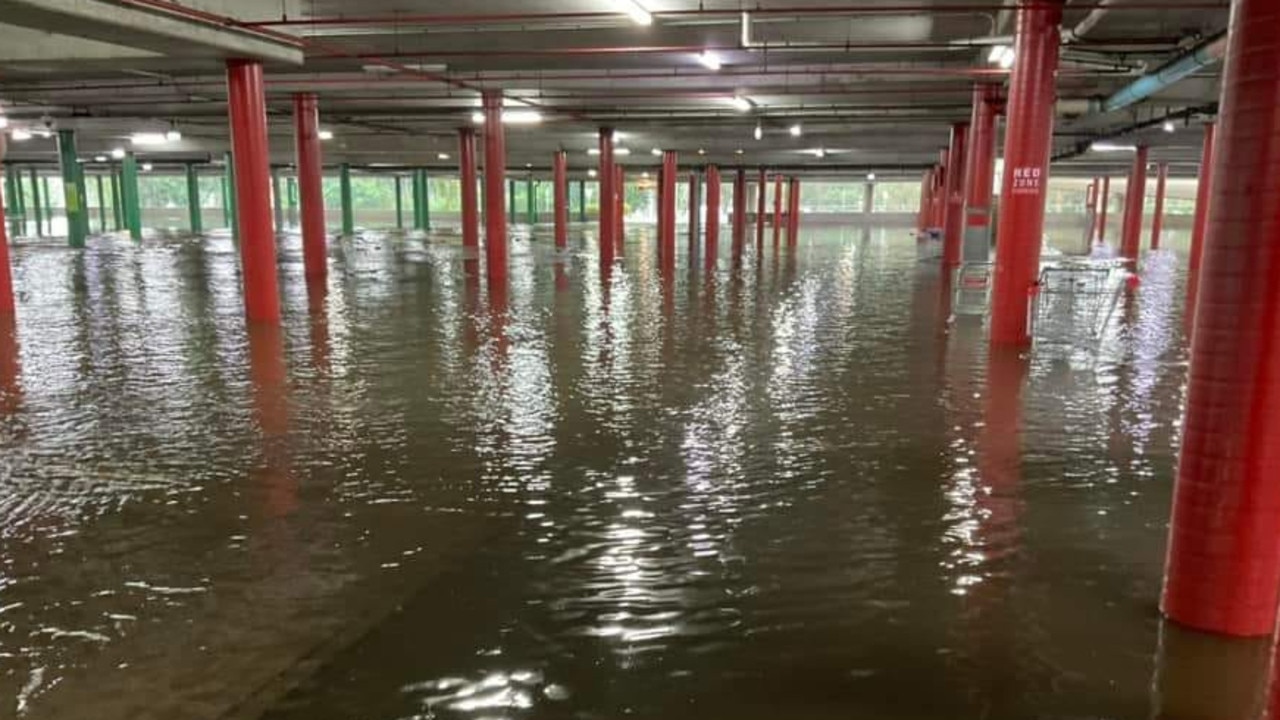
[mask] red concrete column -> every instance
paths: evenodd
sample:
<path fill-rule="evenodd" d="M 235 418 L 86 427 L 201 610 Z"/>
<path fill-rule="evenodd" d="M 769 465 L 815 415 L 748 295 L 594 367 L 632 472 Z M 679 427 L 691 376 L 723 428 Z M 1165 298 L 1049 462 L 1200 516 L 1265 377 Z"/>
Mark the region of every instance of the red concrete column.
<path fill-rule="evenodd" d="M 477 180 L 476 141 L 475 129 L 468 127 L 459 129 L 459 152 L 462 237 L 464 248 L 479 248 L 479 218 Z"/>
<path fill-rule="evenodd" d="M 7 234 L 7 224 L 5 214 L 5 201 L 13 202 L 13 199 L 0 196 L 0 316 L 11 315 L 15 312 L 15 303 L 12 284 L 11 265 Z M 6 152 L 7 136 L 0 131 L 0 168 L 2 168 Z M 0 343 L 4 338 L 0 337 Z M 0 388 L 2 394 L 4 388 Z"/>
<path fill-rule="evenodd" d="M 760 168 L 758 172 L 757 182 L 756 213 L 756 243 L 757 255 L 763 251 L 765 230 L 766 198 L 767 194 L 767 176 L 764 168 Z"/>
<path fill-rule="evenodd" d="M 1220 125 L 1212 175 L 1212 192 L 1192 350 L 1179 470 L 1175 489 L 1162 609 L 1175 622 L 1201 630 L 1240 636 L 1268 636 L 1275 629 L 1280 586 L 1280 376 L 1280 285 L 1276 282 L 1280 248 L 1273 240 L 1280 232 L 1280 204 L 1275 203 L 1276 169 L 1280 164 L 1280 33 L 1280 5 L 1268 0 L 1236 0 L 1232 6 L 1220 107 Z"/>
<path fill-rule="evenodd" d="M 783 177 L 780 175 L 776 175 L 774 181 L 773 235 L 773 244 L 775 248 L 779 245 L 782 228 L 783 208 Z"/>
<path fill-rule="evenodd" d="M 267 131 L 263 71 L 260 61 L 228 60 L 227 65 L 228 107 L 234 163 L 235 194 L 237 205 L 246 316 L 249 321 L 275 323 L 280 319 L 275 242 L 270 194 L 269 144 Z"/>
<path fill-rule="evenodd" d="M 1156 193 L 1153 220 L 1151 243 L 1151 249 L 1156 250 L 1160 249 L 1161 234 L 1163 230 L 1164 208 L 1168 169 L 1168 163 L 1159 163 L 1157 171 Z"/>
<path fill-rule="evenodd" d="M 599 194 L 599 239 L 599 251 L 602 262 L 612 262 L 616 252 L 615 239 L 617 230 L 615 217 L 616 203 L 614 186 L 615 180 L 613 145 L 614 130 L 606 127 L 599 130 L 598 142 L 599 152 L 598 174 Z"/>
<path fill-rule="evenodd" d="M 1110 201 L 1110 179 L 1108 175 L 1101 178 L 1101 188 L 1099 192 L 1099 209 L 1097 215 L 1097 228 L 1095 234 L 1096 240 L 1099 245 L 1104 244 L 1106 236 L 1108 213 Z"/>
<path fill-rule="evenodd" d="M 1148 148 L 1144 146 L 1138 146 L 1129 176 L 1125 199 L 1121 240 L 1121 257 L 1136 262 L 1141 253 L 1141 232 L 1144 215 Z"/>
<path fill-rule="evenodd" d="M 490 280 L 505 280 L 507 271 L 507 233 L 505 168 L 506 160 L 502 94 L 498 91 L 485 91 L 483 95 L 484 125 L 484 188 L 486 271 Z"/>
<path fill-rule="evenodd" d="M 1000 88 L 992 84 L 979 84 L 974 87 L 966 158 L 964 162 L 965 171 L 964 186 L 964 227 L 963 244 L 985 244 L 989 249 L 991 237 L 991 201 L 993 184 L 996 137 L 996 122 Z"/>
<path fill-rule="evenodd" d="M 625 172 L 622 165 L 615 163 L 614 167 L 615 171 L 614 187 L 615 206 L 614 215 L 616 223 L 615 238 L 615 247 L 620 254 L 623 250 L 625 245 L 625 214 L 626 210 L 625 201 Z"/>
<path fill-rule="evenodd" d="M 568 222 L 568 191 L 567 168 L 567 151 L 561 150 L 555 153 L 553 157 L 554 213 L 554 233 L 556 247 L 562 249 L 567 248 Z"/>
<path fill-rule="evenodd" d="M 661 176 L 659 219 L 659 242 L 663 259 L 669 263 L 674 263 L 675 255 L 676 220 L 676 181 L 678 173 L 678 157 L 675 150 L 665 150 L 663 154 L 663 160 Z"/>
<path fill-rule="evenodd" d="M 745 244 L 746 228 L 746 209 L 747 205 L 746 174 L 745 169 L 739 167 L 734 174 L 734 194 L 732 228 L 733 252 L 735 256 L 741 256 Z"/>
<path fill-rule="evenodd" d="M 327 241 L 325 228 L 322 171 L 322 153 L 319 135 L 318 100 L 316 94 L 306 93 L 294 94 L 294 113 L 296 156 L 305 274 L 308 279 L 323 279 L 327 273 Z"/>
<path fill-rule="evenodd" d="M 788 212 L 788 242 L 789 246 L 793 247 L 797 244 L 798 240 L 800 205 L 800 179 L 794 177 L 790 179 L 789 187 Z"/>
<path fill-rule="evenodd" d="M 717 254 L 719 234 L 719 221 L 721 197 L 721 177 L 718 167 L 711 165 L 706 168 L 706 207 L 705 232 L 706 254 L 708 262 L 713 262 Z"/>
<path fill-rule="evenodd" d="M 1055 106 L 1055 79 L 1058 66 L 1062 4 L 1054 0 L 1021 0 L 1017 10 L 1016 59 L 1011 76 L 1008 102 L 1003 175 L 990 330 L 992 344 L 1024 345 L 1030 342 L 1028 323 L 1029 301 L 1038 279 Z"/>
<path fill-rule="evenodd" d="M 943 261 L 944 267 L 954 267 L 960 264 L 964 226 L 965 191 L 964 182 L 966 178 L 965 167 L 969 127 L 969 123 L 953 123 L 948 155 L 949 170 L 944 200 L 944 242 Z"/>
<path fill-rule="evenodd" d="M 1204 253 L 1204 232 L 1208 227 L 1208 208 L 1213 187 L 1210 181 L 1210 175 L 1213 168 L 1213 133 L 1217 126 L 1208 122 L 1204 128 L 1204 148 L 1201 152 L 1201 169 L 1199 169 L 1199 181 L 1196 190 L 1196 214 L 1192 220 L 1192 254 L 1189 267 L 1190 281 L 1194 287 Z"/>

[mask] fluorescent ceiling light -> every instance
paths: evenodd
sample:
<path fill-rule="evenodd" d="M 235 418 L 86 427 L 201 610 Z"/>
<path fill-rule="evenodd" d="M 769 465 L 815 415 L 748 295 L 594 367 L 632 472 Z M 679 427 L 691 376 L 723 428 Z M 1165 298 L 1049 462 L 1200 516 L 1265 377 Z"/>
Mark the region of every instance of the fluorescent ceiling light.
<path fill-rule="evenodd" d="M 142 163 L 141 170 L 145 172 L 149 172 L 153 170 L 153 163 Z"/>
<path fill-rule="evenodd" d="M 1016 55 L 1012 47 L 1005 47 L 998 60 L 998 66 L 1004 69 L 1008 69 L 1012 67 L 1014 63 Z"/>
<path fill-rule="evenodd" d="M 440 160 L 449 160 L 451 156 L 447 153 L 442 152 L 437 154 L 437 158 Z"/>
<path fill-rule="evenodd" d="M 594 169 L 589 169 L 588 172 L 588 176 L 592 178 L 598 177 L 597 176 L 597 171 Z"/>
<path fill-rule="evenodd" d="M 1136 152 L 1137 148 L 1135 145 L 1125 145 L 1102 141 L 1095 142 L 1090 145 L 1090 150 L 1098 152 Z"/>
<path fill-rule="evenodd" d="M 587 154 L 592 156 L 596 156 L 600 155 L 600 149 L 594 147 L 587 150 Z"/>
<path fill-rule="evenodd" d="M 819 159 L 825 158 L 827 153 L 824 148 L 819 147 L 805 150 L 803 152 L 807 154 L 810 154 Z"/>
<path fill-rule="evenodd" d="M 703 156 L 707 155 L 706 154 L 706 150 L 702 148 L 701 147 L 698 151 L 698 155 Z"/>
<path fill-rule="evenodd" d="M 318 133 L 318 138 L 323 141 L 332 140 L 334 137 L 334 133 L 330 130 L 320 130 Z"/>
<path fill-rule="evenodd" d="M 182 138 L 182 133 L 175 128 L 171 129 L 165 133 L 165 140 L 168 142 L 179 142 Z"/>
<path fill-rule="evenodd" d="M 0 114 L 0 129 L 4 129 L 8 127 L 9 122 L 7 116 Z"/>
<path fill-rule="evenodd" d="M 24 129 L 16 128 L 11 131 L 10 138 L 16 142 L 20 142 L 30 140 L 32 136 L 31 132 Z"/>
<path fill-rule="evenodd" d="M 629 156 L 631 153 L 631 149 L 623 147 L 621 148 L 614 148 L 614 156 Z"/>
<path fill-rule="evenodd" d="M 800 137 L 803 133 L 803 129 L 801 124 L 798 123 L 790 127 L 789 132 L 792 137 Z"/>
<path fill-rule="evenodd" d="M 532 110 L 505 110 L 501 113 L 504 124 L 536 124 L 541 122 L 543 118 L 540 112 Z M 483 112 L 477 111 L 472 114 L 472 122 L 475 124 L 484 124 L 485 120 L 485 116 Z"/>
<path fill-rule="evenodd" d="M 614 0 L 620 6 L 620 10 L 626 14 L 635 22 L 640 25 L 647 26 L 652 24 L 653 20 L 652 14 L 635 0 Z"/>
<path fill-rule="evenodd" d="M 111 157 L 115 159 L 123 159 L 126 154 L 125 150 L 122 148 L 114 148 L 111 152 Z"/>
<path fill-rule="evenodd" d="M 643 171 L 645 172 L 642 172 L 642 178 L 645 179 L 649 179 L 651 174 L 647 171 Z"/>
<path fill-rule="evenodd" d="M 696 56 L 698 61 L 705 67 L 713 71 L 717 71 L 721 69 L 722 63 L 719 57 L 713 51 L 705 50 Z"/>
<path fill-rule="evenodd" d="M 661 156 L 664 152 L 659 148 L 654 147 L 651 151 L 651 154 L 655 156 Z"/>
<path fill-rule="evenodd" d="M 1010 50 L 1009 46 L 1003 45 L 993 45 L 988 55 L 988 62 L 994 64 L 999 62 L 1005 53 Z"/>
<path fill-rule="evenodd" d="M 132 145 L 143 146 L 147 146 L 162 145 L 168 142 L 165 133 L 149 132 L 139 132 L 131 135 L 130 141 Z"/>
<path fill-rule="evenodd" d="M 735 150 L 735 154 L 739 155 L 743 155 L 745 151 L 741 148 L 739 148 Z"/>
<path fill-rule="evenodd" d="M 1162 126 L 1162 129 L 1167 133 L 1171 133 L 1175 132 L 1175 124 L 1171 121 L 1165 121 Z"/>
<path fill-rule="evenodd" d="M 748 98 L 741 96 L 734 96 L 731 101 L 736 110 L 743 112 L 748 112 L 752 110 L 754 106 L 752 102 Z"/>
<path fill-rule="evenodd" d="M 867 180 L 870 181 L 875 181 L 876 179 L 876 174 L 873 172 L 867 174 Z"/>
<path fill-rule="evenodd" d="M 107 157 L 103 155 L 98 155 L 94 157 L 94 162 L 100 163 L 104 163 L 107 161 Z"/>
<path fill-rule="evenodd" d="M 763 134 L 763 129 L 761 123 L 757 123 L 754 130 L 754 137 L 756 141 L 762 140 Z"/>

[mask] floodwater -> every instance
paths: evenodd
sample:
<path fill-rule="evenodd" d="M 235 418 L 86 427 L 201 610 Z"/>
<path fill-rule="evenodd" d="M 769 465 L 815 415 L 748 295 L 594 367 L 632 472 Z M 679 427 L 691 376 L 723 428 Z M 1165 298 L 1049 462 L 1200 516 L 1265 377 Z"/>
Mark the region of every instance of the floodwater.
<path fill-rule="evenodd" d="M 1198 717 L 1175 709 L 1220 666 L 1236 674 L 1214 701 L 1253 695 L 1238 669 L 1259 667 L 1266 648 L 1220 645 L 1162 626 L 1156 610 L 1185 371 L 1181 267 L 1158 261 L 1099 342 L 1045 344 L 1029 359 L 987 355 L 982 326 L 970 317 L 947 325 L 950 297 L 933 263 L 920 263 L 906 230 L 807 230 L 796 249 L 730 259 L 726 235 L 718 265 L 682 257 L 665 272 L 646 229 L 635 228 L 614 272 L 602 271 L 586 238 L 561 256 L 544 239 L 513 242 L 509 284 L 491 285 L 451 238 L 363 237 L 334 246 L 328 286 L 306 287 L 297 236 L 282 240 L 282 329 L 244 328 L 235 248 L 228 237 L 93 241 L 83 253 L 44 243 L 14 248 L 20 319 L 0 337 L 0 718 L 355 720 L 545 718 L 1093 718 Z"/>

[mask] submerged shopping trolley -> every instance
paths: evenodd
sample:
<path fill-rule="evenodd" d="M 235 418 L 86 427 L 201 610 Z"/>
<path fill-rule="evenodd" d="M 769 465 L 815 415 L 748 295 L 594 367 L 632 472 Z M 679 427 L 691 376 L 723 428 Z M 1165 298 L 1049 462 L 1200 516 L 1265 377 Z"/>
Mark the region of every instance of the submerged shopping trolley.
<path fill-rule="evenodd" d="M 1082 258 L 1056 261 L 1043 267 L 1029 307 L 1031 333 L 1034 344 L 1096 348 L 1101 344 L 1114 318 L 1130 277 L 1125 261 L 1116 259 L 1091 259 Z"/>

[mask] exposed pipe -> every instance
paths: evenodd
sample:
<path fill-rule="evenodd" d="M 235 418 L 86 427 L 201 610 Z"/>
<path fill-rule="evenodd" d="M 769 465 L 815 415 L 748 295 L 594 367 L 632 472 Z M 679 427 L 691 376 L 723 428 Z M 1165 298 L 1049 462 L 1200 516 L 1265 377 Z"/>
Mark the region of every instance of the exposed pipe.
<path fill-rule="evenodd" d="M 1072 28 L 1062 30 L 1062 40 L 1064 44 L 1072 44 L 1077 42 L 1085 35 L 1092 30 L 1109 11 L 1116 0 L 1099 0 L 1096 6 L 1078 23 Z"/>
<path fill-rule="evenodd" d="M 1224 31 L 1205 43 L 1168 63 L 1155 71 L 1136 80 L 1104 100 L 1101 108 L 1101 112 L 1113 112 L 1125 108 L 1169 87 L 1174 84 L 1219 61 L 1225 54 L 1227 35 Z"/>
<path fill-rule="evenodd" d="M 1216 115 L 1218 111 L 1218 102 L 1195 106 L 1172 112 L 1146 120 L 1129 124 L 1111 131 L 1092 136 L 1086 140 L 1077 144 L 1073 149 L 1059 154 L 1052 157 L 1052 162 L 1058 162 L 1075 158 L 1088 152 L 1093 142 L 1116 139 L 1137 131 L 1163 124 L 1167 121 L 1187 119 L 1199 115 Z"/>

